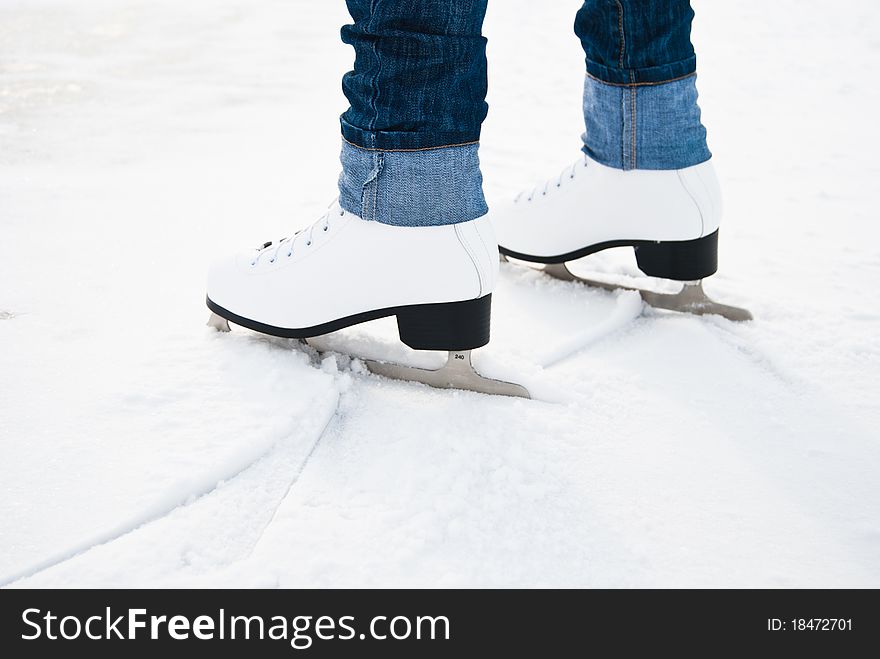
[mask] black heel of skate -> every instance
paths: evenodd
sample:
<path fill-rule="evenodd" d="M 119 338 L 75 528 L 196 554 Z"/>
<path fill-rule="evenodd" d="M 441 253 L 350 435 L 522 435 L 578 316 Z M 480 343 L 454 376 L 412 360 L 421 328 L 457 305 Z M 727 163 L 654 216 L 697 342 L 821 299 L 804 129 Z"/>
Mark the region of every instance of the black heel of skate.
<path fill-rule="evenodd" d="M 634 247 L 638 266 L 641 271 L 650 276 L 680 281 L 696 281 L 714 274 L 717 270 L 718 234 L 717 230 L 711 234 L 696 240 L 649 243 Z"/>
<path fill-rule="evenodd" d="M 459 302 L 413 305 L 397 313 L 398 328 L 401 341 L 413 349 L 424 350 L 464 351 L 482 347 L 489 342 L 490 328 L 491 294 L 477 299 Z"/>
<path fill-rule="evenodd" d="M 396 313 L 400 338 L 403 343 L 416 350 L 448 350 L 447 361 L 443 366 L 433 370 L 372 360 L 365 360 L 366 367 L 373 373 L 394 379 L 420 382 L 436 388 L 456 388 L 496 395 L 530 398 L 530 392 L 524 387 L 517 384 L 485 377 L 475 370 L 471 357 L 472 350 L 486 345 L 489 341 L 491 294 L 478 299 L 460 302 L 417 305 L 404 308 Z"/>

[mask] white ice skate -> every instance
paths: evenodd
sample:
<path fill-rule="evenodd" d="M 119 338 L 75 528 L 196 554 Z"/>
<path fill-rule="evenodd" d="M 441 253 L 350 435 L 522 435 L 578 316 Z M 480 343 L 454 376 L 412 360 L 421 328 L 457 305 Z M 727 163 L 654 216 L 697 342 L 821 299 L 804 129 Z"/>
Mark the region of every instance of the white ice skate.
<path fill-rule="evenodd" d="M 266 334 L 304 340 L 320 351 L 323 345 L 315 338 L 355 324 L 396 315 L 400 340 L 413 349 L 449 351 L 447 364 L 436 371 L 364 359 L 369 371 L 388 377 L 415 381 L 441 388 L 457 388 L 492 394 L 530 397 L 525 387 L 480 376 L 471 365 L 471 351 L 489 343 L 491 297 L 498 271 L 497 244 L 487 217 L 448 226 L 398 227 L 361 219 L 334 203 L 320 220 L 293 236 L 216 262 L 209 271 L 206 302 L 212 313 L 208 324 L 222 331 L 229 331 L 229 322 Z"/>
<path fill-rule="evenodd" d="M 703 292 L 702 279 L 716 272 L 719 221 L 721 216 L 720 190 L 711 161 L 678 170 L 619 170 L 602 165 L 585 156 L 554 178 L 490 213 L 502 257 L 543 264 L 546 273 L 557 278 L 577 281 L 611 290 L 625 288 L 638 291 L 647 304 L 659 308 L 698 314 L 717 314 L 736 322 L 753 318 L 747 310 L 714 302 Z M 609 248 L 633 246 L 639 269 L 648 276 L 683 282 L 678 293 L 665 293 L 579 277 L 569 270 L 567 263 Z"/>

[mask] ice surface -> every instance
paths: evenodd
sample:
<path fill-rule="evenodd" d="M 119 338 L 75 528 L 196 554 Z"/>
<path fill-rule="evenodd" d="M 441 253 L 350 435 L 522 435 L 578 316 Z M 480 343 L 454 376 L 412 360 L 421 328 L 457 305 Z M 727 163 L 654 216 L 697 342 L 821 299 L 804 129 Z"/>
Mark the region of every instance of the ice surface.
<path fill-rule="evenodd" d="M 598 292 L 505 264 L 493 307 L 493 342 L 473 358 L 487 375 L 528 382 L 542 401 L 495 398 L 382 380 L 341 355 L 320 358 L 292 343 L 238 331 L 223 336 L 205 328 L 204 275 L 210 256 L 231 246 L 255 245 L 315 220 L 336 193 L 341 73 L 350 68 L 351 52 L 337 40 L 345 3 L 297 1 L 27 0 L 0 5 L 0 583 L 27 586 L 420 586 L 880 586 L 880 461 L 878 368 L 880 351 L 878 128 L 867 118 L 878 105 L 879 11 L 873 2 L 850 2 L 846 12 L 822 2 L 695 2 L 701 101 L 725 195 L 721 271 L 705 285 L 714 298 L 751 308 L 757 320 L 746 325 L 644 310 L 634 294 Z M 490 109 L 481 151 L 489 202 L 552 175 L 577 155 L 583 58 L 570 26 L 578 3 L 490 2 Z M 394 321 L 351 329 L 343 338 L 369 355 L 421 359 L 395 342 Z M 635 275 L 631 252 L 593 256 L 580 269 Z"/>

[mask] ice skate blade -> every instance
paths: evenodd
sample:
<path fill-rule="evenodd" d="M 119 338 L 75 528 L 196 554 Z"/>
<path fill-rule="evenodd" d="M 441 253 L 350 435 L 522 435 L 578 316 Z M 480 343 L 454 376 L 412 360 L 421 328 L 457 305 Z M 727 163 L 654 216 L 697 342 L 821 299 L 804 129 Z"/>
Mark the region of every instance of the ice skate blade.
<path fill-rule="evenodd" d="M 208 327 L 211 327 L 221 332 L 230 332 L 231 330 L 228 320 L 217 314 L 212 312 L 209 317 L 207 324 Z"/>
<path fill-rule="evenodd" d="M 371 373 L 392 379 L 422 383 L 440 389 L 458 389 L 487 394 L 526 398 L 531 398 L 529 391 L 523 386 L 482 376 L 474 369 L 471 358 L 471 350 L 465 351 L 450 351 L 445 365 L 438 369 L 428 369 L 368 359 L 362 360 Z M 221 332 L 232 331 L 228 321 L 217 314 L 211 312 L 207 325 Z M 319 337 L 300 340 L 321 354 L 333 350 L 326 346 Z"/>
<path fill-rule="evenodd" d="M 371 373 L 391 379 L 421 383 L 439 389 L 458 389 L 493 395 L 527 398 L 531 398 L 529 391 L 523 386 L 482 376 L 473 367 L 470 351 L 449 351 L 446 364 L 437 369 L 428 369 L 389 362 L 360 358 Z M 320 337 L 305 339 L 306 343 L 320 353 L 333 351 L 324 345 Z"/>
<path fill-rule="evenodd" d="M 364 360 L 367 367 L 372 373 L 393 379 L 417 382 L 441 389 L 458 389 L 493 395 L 527 398 L 531 398 L 529 391 L 523 386 L 482 376 L 474 369 L 471 359 L 471 350 L 465 351 L 450 351 L 445 365 L 438 369 L 433 370 L 372 360 Z"/>
<path fill-rule="evenodd" d="M 580 282 L 586 285 L 611 291 L 623 289 L 637 291 L 646 304 L 655 308 L 699 315 L 719 315 L 729 320 L 737 322 L 752 320 L 753 316 L 749 311 L 743 308 L 717 303 L 706 295 L 702 286 L 702 280 L 691 282 L 684 282 L 681 290 L 676 293 L 661 293 L 640 288 L 606 282 L 580 277 L 571 272 L 565 263 L 558 264 L 546 264 L 543 269 L 545 273 L 557 279 Z"/>

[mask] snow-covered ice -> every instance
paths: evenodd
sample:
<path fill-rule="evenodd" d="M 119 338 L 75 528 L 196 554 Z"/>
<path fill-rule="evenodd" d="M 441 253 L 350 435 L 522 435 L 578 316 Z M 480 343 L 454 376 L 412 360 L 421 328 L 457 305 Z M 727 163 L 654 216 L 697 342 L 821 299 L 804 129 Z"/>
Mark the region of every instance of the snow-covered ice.
<path fill-rule="evenodd" d="M 872 118 L 880 107 L 880 11 L 874 2 L 851 0 L 846 10 L 818 0 L 726 3 L 695 0 L 701 102 L 726 200 L 720 271 L 705 284 L 710 296 L 752 309 L 757 320 L 745 325 L 643 309 L 635 293 L 595 291 L 505 263 L 493 310 L 493 342 L 474 359 L 486 374 L 528 382 L 541 401 L 498 398 L 382 380 L 342 355 L 318 356 L 286 342 L 238 330 L 223 336 L 205 327 L 204 274 L 212 254 L 283 235 L 317 218 L 334 195 L 338 164 L 338 114 L 346 107 L 338 80 L 352 60 L 337 31 L 347 19 L 343 2 L 212 0 L 5 0 L 0 6 L 0 585 L 25 586 L 880 586 L 880 297 L 879 132 Z M 557 172 L 578 155 L 583 54 L 570 28 L 578 2 L 493 1 L 489 9 L 490 107 L 481 152 L 489 202 Z M 394 323 L 380 322 L 345 332 L 349 345 L 419 360 L 395 343 Z M 636 274 L 630 253 L 595 256 L 583 268 Z"/>

